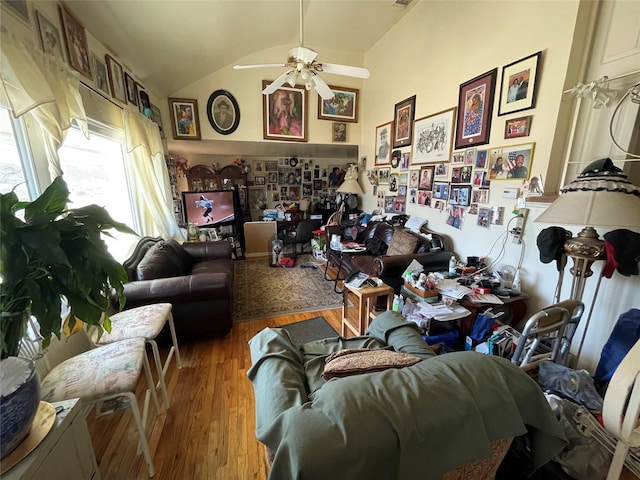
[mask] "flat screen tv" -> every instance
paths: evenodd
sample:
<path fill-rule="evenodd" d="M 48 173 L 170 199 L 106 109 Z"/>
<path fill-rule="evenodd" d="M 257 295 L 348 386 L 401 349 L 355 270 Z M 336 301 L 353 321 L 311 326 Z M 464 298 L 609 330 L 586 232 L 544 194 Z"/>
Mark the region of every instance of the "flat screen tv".
<path fill-rule="evenodd" d="M 200 227 L 215 227 L 227 224 L 235 223 L 237 219 L 237 207 L 239 204 L 239 197 L 236 190 L 207 190 L 209 191 L 191 192 L 183 192 L 182 194 L 184 217 L 185 223 L 192 223 Z"/>

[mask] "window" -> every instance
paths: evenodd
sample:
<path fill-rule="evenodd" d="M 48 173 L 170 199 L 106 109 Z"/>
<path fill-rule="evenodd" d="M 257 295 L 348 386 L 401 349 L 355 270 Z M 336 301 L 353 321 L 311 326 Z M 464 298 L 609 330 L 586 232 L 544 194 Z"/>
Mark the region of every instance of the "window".
<path fill-rule="evenodd" d="M 26 201 L 30 200 L 29 192 L 26 181 L 28 177 L 25 172 L 20 151 L 26 144 L 23 140 L 21 129 L 18 122 L 13 121 L 9 111 L 4 108 L 0 108 L 0 192 L 5 193 L 14 190 L 21 201 Z"/>

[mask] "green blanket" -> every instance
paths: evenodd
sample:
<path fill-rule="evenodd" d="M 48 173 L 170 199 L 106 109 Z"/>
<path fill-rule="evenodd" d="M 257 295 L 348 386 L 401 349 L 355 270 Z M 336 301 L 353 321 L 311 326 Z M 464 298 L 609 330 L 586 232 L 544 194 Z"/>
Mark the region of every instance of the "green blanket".
<path fill-rule="evenodd" d="M 376 317 L 365 337 L 328 339 L 303 345 L 294 345 L 284 330 L 268 327 L 249 341 L 253 365 L 247 373 L 254 386 L 256 402 L 256 437 L 275 453 L 269 479 L 343 479 L 347 480 L 381 478 L 396 479 L 435 479 L 451 469 L 464 463 L 489 456 L 491 441 L 527 434 L 531 443 L 533 464 L 535 468 L 550 460 L 565 444 L 564 435 L 539 387 L 530 377 L 505 359 L 469 352 L 458 352 L 435 357 L 412 325 L 391 311 Z M 388 348 L 421 356 L 424 360 L 410 367 L 325 381 L 318 377 L 325 356 L 337 349 L 362 348 Z"/>

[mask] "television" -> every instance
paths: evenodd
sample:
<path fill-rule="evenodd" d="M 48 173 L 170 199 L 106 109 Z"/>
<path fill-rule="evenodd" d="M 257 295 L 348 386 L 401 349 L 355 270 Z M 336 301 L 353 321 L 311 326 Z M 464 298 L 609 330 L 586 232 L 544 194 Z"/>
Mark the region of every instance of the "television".
<path fill-rule="evenodd" d="M 208 190 L 196 192 L 182 192 L 184 219 L 185 223 L 192 223 L 199 227 L 205 228 L 209 227 L 214 228 L 222 225 L 226 225 L 236 223 L 239 218 L 239 196 L 237 190 Z"/>

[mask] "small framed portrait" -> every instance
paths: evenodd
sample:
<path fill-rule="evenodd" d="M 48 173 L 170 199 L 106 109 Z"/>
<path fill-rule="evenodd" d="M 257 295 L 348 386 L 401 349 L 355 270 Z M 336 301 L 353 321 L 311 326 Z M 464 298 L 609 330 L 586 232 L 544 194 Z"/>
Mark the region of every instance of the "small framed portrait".
<path fill-rule="evenodd" d="M 274 171 L 277 172 L 278 168 L 278 161 L 276 160 L 265 160 L 265 170 L 270 172 Z"/>
<path fill-rule="evenodd" d="M 460 85 L 459 92 L 455 144 L 456 150 L 489 143 L 489 138 L 497 73 L 497 67 Z"/>
<path fill-rule="evenodd" d="M 318 100 L 318 119 L 331 120 L 337 120 L 343 122 L 349 122 L 358 123 L 358 113 L 359 89 L 354 89 L 342 87 L 329 86 L 334 95 L 331 99 L 323 100 L 319 95 Z"/>
<path fill-rule="evenodd" d="M 86 77 L 92 80 L 92 76 L 88 46 L 86 32 L 84 27 L 71 13 L 63 4 L 58 4 L 64 37 L 68 55 L 69 63 L 72 67 Z"/>
<path fill-rule="evenodd" d="M 322 190 L 323 187 L 321 179 L 314 179 L 313 182 L 313 189 L 314 191 L 318 191 Z"/>
<path fill-rule="evenodd" d="M 461 183 L 461 173 L 462 167 L 452 167 L 451 172 L 451 184 L 457 184 Z"/>
<path fill-rule="evenodd" d="M 502 73 L 498 114 L 499 116 L 511 113 L 530 109 L 535 107 L 536 99 L 536 86 L 539 76 L 539 64 L 542 52 L 540 51 L 503 67 Z"/>
<path fill-rule="evenodd" d="M 431 191 L 421 190 L 418 193 L 418 204 L 424 206 L 431 206 L 432 195 L 433 195 Z"/>
<path fill-rule="evenodd" d="M 267 95 L 262 95 L 263 99 L 263 138 L 269 140 L 275 140 L 307 142 L 307 92 L 303 87 L 299 88 L 287 87 L 282 86 L 274 92 Z M 263 89 L 270 85 L 271 81 L 263 80 Z"/>
<path fill-rule="evenodd" d="M 344 122 L 332 122 L 332 142 L 338 142 L 342 143 L 347 141 L 347 124 Z"/>
<path fill-rule="evenodd" d="M 449 188 L 450 186 L 448 182 L 433 182 L 433 188 L 432 190 L 433 194 L 433 198 L 443 200 L 447 200 L 449 196 Z"/>
<path fill-rule="evenodd" d="M 437 163 L 435 167 L 435 177 L 446 177 L 448 173 L 448 164 L 446 163 Z"/>
<path fill-rule="evenodd" d="M 49 19 L 38 10 L 35 10 L 36 14 L 36 20 L 39 36 L 41 46 L 44 52 L 52 55 L 64 62 L 64 57 L 62 43 L 62 39 L 59 31 L 56 25 L 52 23 Z M 7 2 L 8 5 L 14 2 Z"/>
<path fill-rule="evenodd" d="M 418 188 L 421 190 L 432 190 L 434 177 L 435 166 L 431 165 L 432 166 L 423 166 L 420 171 L 420 179 Z"/>
<path fill-rule="evenodd" d="M 420 174 L 420 170 L 416 169 L 414 170 L 410 170 L 408 184 L 409 188 L 415 188 L 417 189 L 419 185 Z"/>
<path fill-rule="evenodd" d="M 415 116 L 415 105 L 416 97 L 415 95 L 395 104 L 394 111 L 393 149 L 411 145 L 412 141 L 413 127 L 413 123 Z"/>
<path fill-rule="evenodd" d="M 450 192 L 449 203 L 454 205 L 469 206 L 471 199 L 471 186 L 451 186 Z"/>
<path fill-rule="evenodd" d="M 259 185 L 261 186 L 266 184 L 266 181 L 265 176 L 255 176 L 254 179 L 255 185 Z"/>
<path fill-rule="evenodd" d="M 467 184 L 471 183 L 472 177 L 472 166 L 467 165 L 460 168 L 460 183 Z"/>
<path fill-rule="evenodd" d="M 489 190 L 475 189 L 472 192 L 472 202 L 477 203 L 485 204 L 489 203 Z"/>
<path fill-rule="evenodd" d="M 451 158 L 451 163 L 454 164 L 464 164 L 465 158 L 465 152 L 453 152 Z"/>
<path fill-rule="evenodd" d="M 108 71 L 110 88 L 112 97 L 115 98 L 123 103 L 126 103 L 126 93 L 124 83 L 123 68 L 114 58 L 107 54 L 106 53 L 105 58 Z"/>
<path fill-rule="evenodd" d="M 477 149 L 475 148 L 470 148 L 465 150 L 464 157 L 464 164 L 467 165 L 474 165 L 477 155 Z"/>
<path fill-rule="evenodd" d="M 127 102 L 132 104 L 138 107 L 138 99 L 136 82 L 134 78 L 126 71 L 124 75 L 125 79 L 125 85 L 127 98 Z"/>
<path fill-rule="evenodd" d="M 499 147 L 490 151 L 489 170 L 489 180 L 528 179 L 530 175 L 531 165 L 533 158 L 535 143 L 529 143 L 525 144 L 513 145 L 506 147 Z"/>
<path fill-rule="evenodd" d="M 400 185 L 407 185 L 408 183 L 408 172 L 403 172 L 398 175 L 398 180 Z"/>
<path fill-rule="evenodd" d="M 139 110 L 142 114 L 148 118 L 153 119 L 153 113 L 151 107 L 151 103 L 150 98 L 144 87 L 137 82 L 136 87 L 138 98 L 138 106 Z"/>
<path fill-rule="evenodd" d="M 209 97 L 207 105 L 207 114 L 209 122 L 213 129 L 217 132 L 224 135 L 228 135 L 234 132 L 238 127 L 240 119 L 240 112 L 238 104 L 236 100 L 232 94 L 224 90 L 216 90 Z"/>
<path fill-rule="evenodd" d="M 378 183 L 381 184 L 388 184 L 389 182 L 390 169 L 388 168 L 382 168 L 378 169 Z"/>
<path fill-rule="evenodd" d="M 277 183 L 278 179 L 278 175 L 277 172 L 269 172 L 267 173 L 268 179 L 268 183 Z"/>
<path fill-rule="evenodd" d="M 413 129 L 413 137 L 415 140 L 413 146 L 413 164 L 447 161 L 450 157 L 453 143 L 453 132 L 456 107 L 416 120 Z"/>
<path fill-rule="evenodd" d="M 488 155 L 488 150 L 484 149 L 477 151 L 475 166 L 476 169 L 485 169 Z"/>
<path fill-rule="evenodd" d="M 201 132 L 199 122 L 197 99 L 168 98 L 171 119 L 172 129 L 174 139 L 197 140 L 201 139 Z"/>
<path fill-rule="evenodd" d="M 389 122 L 384 124 L 383 124 L 376 127 L 376 137 L 375 150 L 376 154 L 375 159 L 375 165 L 386 165 L 390 164 L 391 150 L 390 139 L 393 122 Z"/>
<path fill-rule="evenodd" d="M 529 136 L 530 132 L 532 116 L 518 117 L 520 118 L 509 119 L 505 121 L 505 127 L 504 138 L 506 139 Z"/>
<path fill-rule="evenodd" d="M 264 162 L 261 160 L 253 160 L 252 165 L 253 163 L 253 170 L 254 174 L 258 174 L 259 175 L 264 174 L 265 170 Z"/>
<path fill-rule="evenodd" d="M 155 122 L 158 126 L 160 132 L 161 138 L 165 138 L 162 120 L 161 113 L 159 107 L 153 104 L 151 104 L 152 117 L 152 121 Z"/>
<path fill-rule="evenodd" d="M 107 68 L 103 60 L 94 53 L 92 52 L 91 56 L 93 64 L 95 87 L 101 92 L 108 97 L 110 95 Z"/>

